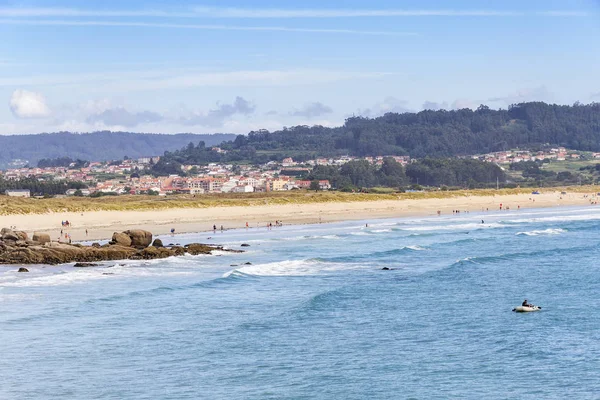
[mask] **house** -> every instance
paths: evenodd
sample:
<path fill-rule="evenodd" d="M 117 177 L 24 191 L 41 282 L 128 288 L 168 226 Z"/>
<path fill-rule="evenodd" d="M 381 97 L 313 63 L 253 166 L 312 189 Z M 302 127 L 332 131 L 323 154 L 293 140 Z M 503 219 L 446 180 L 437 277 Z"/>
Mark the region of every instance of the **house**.
<path fill-rule="evenodd" d="M 28 198 L 31 196 L 30 191 L 29 189 L 10 189 L 5 191 L 5 195 L 12 197 L 21 197 Z"/>
<path fill-rule="evenodd" d="M 332 188 L 330 183 L 329 180 L 319 180 L 319 189 L 322 190 L 329 190 Z"/>
<path fill-rule="evenodd" d="M 65 192 L 66 197 L 67 196 L 74 196 L 78 189 L 70 189 Z M 79 189 L 79 190 L 83 196 L 89 196 L 91 193 L 89 189 Z"/>
<path fill-rule="evenodd" d="M 249 185 L 238 185 L 231 190 L 232 193 L 250 193 L 254 192 L 254 187 Z"/>

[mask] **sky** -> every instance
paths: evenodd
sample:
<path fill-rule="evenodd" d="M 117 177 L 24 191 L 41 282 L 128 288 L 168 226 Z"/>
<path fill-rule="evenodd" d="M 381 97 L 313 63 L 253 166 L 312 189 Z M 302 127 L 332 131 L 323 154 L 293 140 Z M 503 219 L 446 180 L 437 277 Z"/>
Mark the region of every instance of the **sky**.
<path fill-rule="evenodd" d="M 274 130 L 296 125 L 338 126 L 351 116 L 375 117 L 388 112 L 416 112 L 426 109 L 476 108 L 483 103 L 495 109 L 526 101 L 542 101 L 561 104 L 600 102 L 600 82 L 596 77 L 600 67 L 600 0 L 504 0 L 500 1 L 462 0 L 329 0 L 278 1 L 272 0 L 140 1 L 0 0 L 0 135 L 65 131 L 86 132 L 101 130 L 166 133 L 244 133 L 260 129 Z"/>

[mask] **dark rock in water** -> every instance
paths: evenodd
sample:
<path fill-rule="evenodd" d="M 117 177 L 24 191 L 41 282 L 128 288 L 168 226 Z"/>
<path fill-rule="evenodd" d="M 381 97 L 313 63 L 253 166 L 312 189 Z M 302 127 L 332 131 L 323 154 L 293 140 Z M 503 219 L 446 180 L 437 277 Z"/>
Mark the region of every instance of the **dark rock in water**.
<path fill-rule="evenodd" d="M 96 267 L 100 265 L 101 264 L 91 263 L 77 262 L 79 263 L 74 264 L 74 267 L 77 268 L 94 267 Z"/>
<path fill-rule="evenodd" d="M 102 247 L 99 243 L 95 242 L 96 243 L 92 243 L 91 247 L 97 248 L 101 248 Z"/>
<path fill-rule="evenodd" d="M 192 255 L 206 254 L 210 254 L 214 249 L 215 251 L 215 247 L 197 243 L 193 243 L 185 246 L 186 252 Z"/>
<path fill-rule="evenodd" d="M 391 268 L 387 267 L 383 267 L 382 270 L 394 270 Z"/>
<path fill-rule="evenodd" d="M 29 272 L 29 270 L 27 268 L 21 267 L 18 269 L 18 272 Z"/>
<path fill-rule="evenodd" d="M 251 262 L 248 262 L 244 263 L 244 265 L 252 265 L 252 263 Z"/>
<path fill-rule="evenodd" d="M 107 272 L 103 273 L 103 275 L 114 275 L 114 273 L 105 273 Z"/>
<path fill-rule="evenodd" d="M 173 246 L 176 244 L 173 243 L 169 243 L 169 246 Z"/>
<path fill-rule="evenodd" d="M 240 245 L 242 246 L 240 247 L 250 247 L 250 245 L 245 243 Z"/>
<path fill-rule="evenodd" d="M 154 240 L 152 244 L 153 247 L 158 247 L 156 248 L 164 247 L 163 244 L 162 240 L 157 238 L 157 239 Z"/>
<path fill-rule="evenodd" d="M 236 267 L 239 265 L 235 264 L 231 264 L 230 267 Z"/>

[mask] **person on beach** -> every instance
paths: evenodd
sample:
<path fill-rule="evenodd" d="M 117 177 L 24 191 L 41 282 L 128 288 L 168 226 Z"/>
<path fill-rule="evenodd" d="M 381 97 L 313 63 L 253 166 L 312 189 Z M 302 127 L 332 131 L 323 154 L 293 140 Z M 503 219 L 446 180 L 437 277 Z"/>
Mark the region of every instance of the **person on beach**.
<path fill-rule="evenodd" d="M 86 228 L 85 232 L 86 238 L 88 235 L 88 231 Z"/>
<path fill-rule="evenodd" d="M 172 236 L 174 235 L 175 231 L 174 227 L 173 229 L 172 227 L 170 231 Z"/>
<path fill-rule="evenodd" d="M 217 228 L 216 225 L 217 224 L 213 225 L 213 233 L 216 233 Z"/>
<path fill-rule="evenodd" d="M 249 224 L 250 223 L 246 222 L 246 231 L 249 227 Z"/>
<path fill-rule="evenodd" d="M 222 233 L 224 230 L 224 229 L 223 225 L 221 225 L 220 230 Z"/>

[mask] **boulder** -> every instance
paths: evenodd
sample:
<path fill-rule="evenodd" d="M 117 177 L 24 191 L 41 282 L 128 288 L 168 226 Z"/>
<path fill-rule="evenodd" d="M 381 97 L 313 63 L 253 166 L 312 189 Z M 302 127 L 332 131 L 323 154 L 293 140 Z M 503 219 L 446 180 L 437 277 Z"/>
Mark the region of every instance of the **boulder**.
<path fill-rule="evenodd" d="M 10 230 L 6 230 L 6 228 L 5 227 L 2 231 L 2 239 L 5 241 L 15 241 L 19 240 L 19 236 L 14 232 Z"/>
<path fill-rule="evenodd" d="M 75 263 L 74 266 L 76 268 L 94 267 L 96 267 L 100 265 L 100 264 L 93 263 L 77 262 L 79 263 Z"/>
<path fill-rule="evenodd" d="M 21 267 L 18 269 L 18 272 L 29 272 L 29 270 L 27 268 Z"/>
<path fill-rule="evenodd" d="M 49 234 L 43 233 L 34 232 L 33 237 L 33 241 L 38 242 L 43 244 L 44 243 L 51 242 L 51 239 Z"/>
<path fill-rule="evenodd" d="M 130 230 L 123 232 L 131 238 L 131 246 L 136 247 L 144 248 L 149 246 L 152 242 L 152 237 L 153 237 L 152 233 L 144 230 Z"/>
<path fill-rule="evenodd" d="M 240 247 L 250 247 L 250 245 L 245 243 L 240 245 L 242 246 Z"/>
<path fill-rule="evenodd" d="M 157 248 L 164 247 L 162 241 L 162 240 L 157 238 L 153 241 L 152 246 Z"/>
<path fill-rule="evenodd" d="M 202 244 L 197 243 L 193 243 L 185 246 L 185 248 L 186 252 L 192 255 L 209 254 L 216 248 Z"/>
<path fill-rule="evenodd" d="M 14 231 L 14 232 L 19 239 L 19 240 L 24 241 L 28 240 L 29 238 L 26 232 L 22 231 Z"/>
<path fill-rule="evenodd" d="M 118 245 L 126 247 L 128 247 L 132 245 L 132 240 L 128 234 L 126 233 L 122 233 L 114 232 L 110 244 Z"/>
<path fill-rule="evenodd" d="M 102 247 L 101 246 L 99 243 L 95 242 L 91 244 L 91 247 L 98 248 Z"/>

